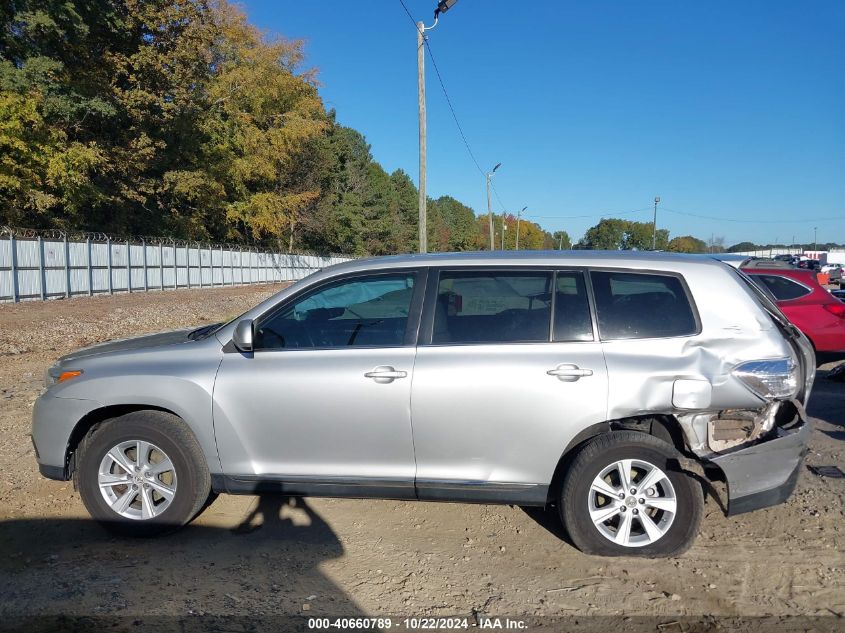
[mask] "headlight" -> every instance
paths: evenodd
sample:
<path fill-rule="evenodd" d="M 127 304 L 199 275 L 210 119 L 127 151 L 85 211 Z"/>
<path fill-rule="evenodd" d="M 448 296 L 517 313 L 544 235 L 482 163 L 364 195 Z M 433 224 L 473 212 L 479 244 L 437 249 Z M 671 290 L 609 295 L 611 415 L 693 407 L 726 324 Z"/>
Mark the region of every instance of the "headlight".
<path fill-rule="evenodd" d="M 770 399 L 788 398 L 794 396 L 798 390 L 798 365 L 791 359 L 780 359 L 751 361 L 739 365 L 732 371 L 733 375 L 740 379 L 753 393 L 765 399 Z"/>
<path fill-rule="evenodd" d="M 71 370 L 59 367 L 52 367 L 47 370 L 45 378 L 45 387 L 49 389 L 53 385 L 75 378 L 83 374 L 83 370 Z"/>

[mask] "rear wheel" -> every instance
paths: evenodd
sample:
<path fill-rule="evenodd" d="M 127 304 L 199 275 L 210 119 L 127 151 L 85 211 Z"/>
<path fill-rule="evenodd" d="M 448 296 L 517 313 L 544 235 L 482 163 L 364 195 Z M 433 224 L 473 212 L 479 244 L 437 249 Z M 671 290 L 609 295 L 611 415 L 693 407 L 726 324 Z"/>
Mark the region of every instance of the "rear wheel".
<path fill-rule="evenodd" d="M 156 411 L 137 411 L 103 422 L 92 430 L 80 445 L 75 478 L 82 500 L 92 517 L 114 532 L 127 535 L 147 536 L 175 530 L 192 520 L 210 497 L 210 474 L 202 451 L 193 435 L 182 420 L 170 414 Z"/>
<path fill-rule="evenodd" d="M 680 456 L 672 446 L 650 435 L 633 431 L 619 431 L 600 436 L 590 441 L 578 452 L 564 478 L 560 505 L 561 517 L 574 544 L 585 553 L 614 556 L 664 557 L 677 555 L 688 549 L 697 535 L 703 509 L 703 498 L 700 484 L 679 466 Z"/>

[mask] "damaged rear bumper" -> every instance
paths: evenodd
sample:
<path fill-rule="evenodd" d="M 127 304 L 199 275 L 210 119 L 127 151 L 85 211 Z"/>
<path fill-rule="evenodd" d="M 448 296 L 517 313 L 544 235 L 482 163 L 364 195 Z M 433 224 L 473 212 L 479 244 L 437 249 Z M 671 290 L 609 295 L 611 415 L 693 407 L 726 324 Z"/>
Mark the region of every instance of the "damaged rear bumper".
<path fill-rule="evenodd" d="M 728 485 L 728 516 L 735 515 L 783 503 L 794 490 L 806 450 L 811 430 L 811 425 L 803 408 L 799 404 L 795 420 L 785 426 L 776 426 L 766 438 L 744 448 L 739 448 L 710 457 L 707 461 L 716 466 L 723 472 Z"/>

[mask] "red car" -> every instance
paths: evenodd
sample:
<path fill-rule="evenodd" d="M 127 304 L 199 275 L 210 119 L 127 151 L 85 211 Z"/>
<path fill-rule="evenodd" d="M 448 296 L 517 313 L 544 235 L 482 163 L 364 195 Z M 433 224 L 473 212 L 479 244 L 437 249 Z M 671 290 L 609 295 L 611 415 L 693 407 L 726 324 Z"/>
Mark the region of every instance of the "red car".
<path fill-rule="evenodd" d="M 845 304 L 835 297 L 818 282 L 815 272 L 803 269 L 774 267 L 770 268 L 758 267 L 743 267 L 742 271 L 748 275 L 757 284 L 771 292 L 780 308 L 790 321 L 800 329 L 812 342 L 818 353 L 845 353 Z"/>

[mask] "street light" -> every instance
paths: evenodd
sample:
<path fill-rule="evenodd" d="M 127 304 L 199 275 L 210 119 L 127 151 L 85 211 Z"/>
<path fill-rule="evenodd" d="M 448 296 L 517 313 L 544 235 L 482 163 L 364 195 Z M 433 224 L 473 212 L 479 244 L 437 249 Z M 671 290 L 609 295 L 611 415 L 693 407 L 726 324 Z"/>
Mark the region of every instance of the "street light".
<path fill-rule="evenodd" d="M 654 199 L 654 212 L 653 227 L 653 231 L 652 250 L 656 250 L 656 229 L 657 211 L 657 207 L 660 201 L 660 197 L 656 196 Z"/>
<path fill-rule="evenodd" d="M 426 167 L 426 108 L 424 62 L 425 31 L 430 30 L 437 26 L 440 14 L 448 11 L 458 0 L 439 0 L 434 13 L 434 24 L 427 28 L 422 21 L 417 22 L 418 99 L 419 149 L 419 190 L 418 209 L 419 221 L 419 250 L 421 254 L 427 252 L 427 222 Z"/>
<path fill-rule="evenodd" d="M 502 222 L 501 243 L 501 250 L 505 250 L 505 233 L 507 229 L 507 227 L 505 223 L 505 215 L 503 212 L 502 218 Z"/>
<path fill-rule="evenodd" d="M 491 200 L 491 177 L 501 165 L 503 163 L 497 163 L 491 171 L 486 174 L 487 195 L 488 217 L 489 228 L 490 248 L 491 251 L 495 250 L 493 218 Z"/>
<path fill-rule="evenodd" d="M 515 250 L 519 250 L 519 244 L 520 224 L 520 220 L 521 214 L 529 207 L 525 206 L 518 212 L 517 217 L 516 237 L 515 246 Z"/>
<path fill-rule="evenodd" d="M 446 12 L 450 9 L 456 4 L 458 0 L 440 0 L 434 12 L 435 22 L 436 23 L 440 14 Z"/>

